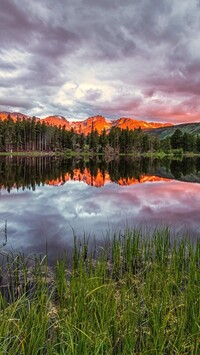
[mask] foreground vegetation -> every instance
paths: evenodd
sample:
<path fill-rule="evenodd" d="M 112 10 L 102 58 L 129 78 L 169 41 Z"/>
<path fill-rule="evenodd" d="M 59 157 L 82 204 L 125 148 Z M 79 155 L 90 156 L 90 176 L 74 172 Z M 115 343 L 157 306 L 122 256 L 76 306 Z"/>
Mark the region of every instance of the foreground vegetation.
<path fill-rule="evenodd" d="M 86 241 L 82 243 L 76 243 L 69 267 L 69 258 L 64 257 L 55 263 L 55 268 L 48 267 L 47 259 L 25 258 L 21 255 L 5 257 L 1 282 L 0 305 L 0 354 L 7 354 L 147 354 L 200 354 L 200 240 L 196 241 L 194 246 L 188 239 L 170 242 L 169 229 L 156 230 L 151 238 L 144 237 L 139 230 L 127 231 L 123 234 L 106 241 L 103 247 L 94 246 L 92 250 Z"/>

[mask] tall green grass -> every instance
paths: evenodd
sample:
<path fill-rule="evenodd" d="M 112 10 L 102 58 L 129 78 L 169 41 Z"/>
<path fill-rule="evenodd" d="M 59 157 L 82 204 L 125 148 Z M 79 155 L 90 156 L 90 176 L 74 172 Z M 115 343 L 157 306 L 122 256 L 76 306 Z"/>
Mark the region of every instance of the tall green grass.
<path fill-rule="evenodd" d="M 150 238 L 144 238 L 142 232 L 137 230 L 129 230 L 106 241 L 105 246 L 91 251 L 88 247 L 86 240 L 83 245 L 75 243 L 73 255 L 71 261 L 71 269 L 67 268 L 67 259 L 63 258 L 57 261 L 53 270 L 48 265 L 47 258 L 28 260 L 22 255 L 8 257 L 2 266 L 2 271 L 0 301 L 0 354 L 88 354 L 200 354 L 200 243 L 199 239 L 193 245 L 188 238 L 171 244 L 168 228 L 161 230 L 156 230 Z"/>

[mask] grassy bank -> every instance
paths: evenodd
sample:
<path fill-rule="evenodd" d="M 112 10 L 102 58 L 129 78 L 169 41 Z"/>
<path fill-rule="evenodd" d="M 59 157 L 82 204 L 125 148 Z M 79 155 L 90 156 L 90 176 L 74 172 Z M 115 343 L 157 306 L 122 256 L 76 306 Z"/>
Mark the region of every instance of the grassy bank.
<path fill-rule="evenodd" d="M 184 157 L 200 157 L 200 153 L 188 152 L 183 152 L 179 150 L 172 150 L 167 152 L 159 151 L 151 151 L 143 153 L 135 151 L 136 152 L 130 153 L 131 152 L 123 153 L 113 153 L 107 154 L 103 153 L 99 153 L 91 151 L 73 151 L 69 149 L 70 150 L 60 151 L 47 151 L 49 152 L 43 151 L 32 151 L 8 152 L 0 152 L 0 156 L 25 156 L 36 157 L 45 156 L 49 156 L 72 157 L 90 157 L 90 158 L 99 156 L 107 158 L 110 157 L 114 158 L 124 156 L 129 156 L 137 158 L 143 157 L 152 158 L 162 159 L 164 158 L 175 159 L 173 158 L 181 159 Z"/>
<path fill-rule="evenodd" d="M 28 157 L 28 156 L 32 157 L 49 156 L 55 156 L 56 154 L 55 152 L 51 152 L 50 150 L 50 152 L 40 151 L 22 151 L 18 152 L 0 152 L 0 156 L 11 156 L 9 157 L 16 156 L 23 156 Z"/>
<path fill-rule="evenodd" d="M 104 247 L 94 247 L 89 254 L 87 242 L 83 245 L 76 244 L 71 261 L 71 267 L 67 266 L 65 257 L 57 261 L 54 269 L 48 268 L 48 259 L 27 259 L 20 255 L 16 257 L 5 257 L 1 280 L 0 309 L 0 354 L 103 354 L 200 354 L 200 243 L 198 239 L 194 246 L 188 239 L 171 244 L 169 236 L 169 229 L 155 231 L 151 239 L 143 238 L 142 233 L 136 230 L 126 232 L 122 235 L 113 237 L 111 241 L 106 241 Z"/>

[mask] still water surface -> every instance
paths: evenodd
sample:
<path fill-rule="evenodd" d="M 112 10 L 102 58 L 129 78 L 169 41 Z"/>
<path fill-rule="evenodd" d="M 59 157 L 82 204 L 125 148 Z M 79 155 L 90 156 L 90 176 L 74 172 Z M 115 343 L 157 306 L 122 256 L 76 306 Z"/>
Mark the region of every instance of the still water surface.
<path fill-rule="evenodd" d="M 73 247 L 74 233 L 80 238 L 85 234 L 93 238 L 94 234 L 99 241 L 109 233 L 121 230 L 127 227 L 138 226 L 146 229 L 167 225 L 180 234 L 189 232 L 194 236 L 200 235 L 200 159 L 186 159 L 182 161 L 151 161 L 147 159 L 135 160 L 128 158 L 108 162 L 93 160 L 88 161 L 58 158 L 42 157 L 44 158 L 0 157 L 0 186 L 1 190 L 0 203 L 0 222 L 1 226 L 0 245 L 1 250 L 6 250 L 20 251 L 26 254 L 35 253 L 44 253 L 47 245 L 49 257 L 53 259 L 65 249 Z M 4 223 L 7 219 L 7 242 L 4 237 Z"/>

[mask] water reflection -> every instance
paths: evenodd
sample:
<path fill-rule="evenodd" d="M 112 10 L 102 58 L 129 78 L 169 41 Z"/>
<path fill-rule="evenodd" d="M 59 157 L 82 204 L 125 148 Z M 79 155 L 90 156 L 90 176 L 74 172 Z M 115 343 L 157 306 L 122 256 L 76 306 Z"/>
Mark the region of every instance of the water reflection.
<path fill-rule="evenodd" d="M 191 158 L 180 160 L 166 160 L 134 159 L 129 157 L 125 157 L 107 162 L 98 158 L 85 160 L 83 159 L 68 159 L 52 157 L 13 157 L 12 159 L 9 157 L 0 157 L 0 189 L 5 189 L 9 192 L 14 188 L 30 189 L 35 190 L 37 186 L 44 185 L 61 185 L 71 180 L 78 181 L 82 181 L 94 187 L 101 187 L 110 182 L 114 182 L 120 185 L 129 185 L 137 183 L 175 179 L 191 182 L 200 182 L 200 158 L 193 159 Z"/>
<path fill-rule="evenodd" d="M 123 159 L 106 163 L 105 161 L 80 160 L 51 158 L 44 158 L 14 158 L 10 162 L 8 158 L 0 159 L 0 166 L 1 171 L 0 178 L 1 189 L 0 210 L 0 221 L 8 220 L 8 238 L 7 249 L 20 250 L 27 254 L 44 252 L 47 245 L 49 255 L 52 259 L 64 249 L 71 250 L 73 243 L 73 230 L 79 236 L 85 234 L 101 238 L 108 232 L 117 229 L 124 229 L 126 225 L 131 226 L 141 226 L 149 228 L 158 225 L 169 225 L 174 230 L 184 233 L 188 231 L 198 235 L 200 231 L 199 219 L 200 201 L 200 184 L 189 183 L 173 180 L 179 170 L 179 179 L 189 179 L 197 182 L 199 178 L 199 160 L 189 160 L 185 163 L 181 162 L 165 161 L 161 164 L 157 161 Z"/>

